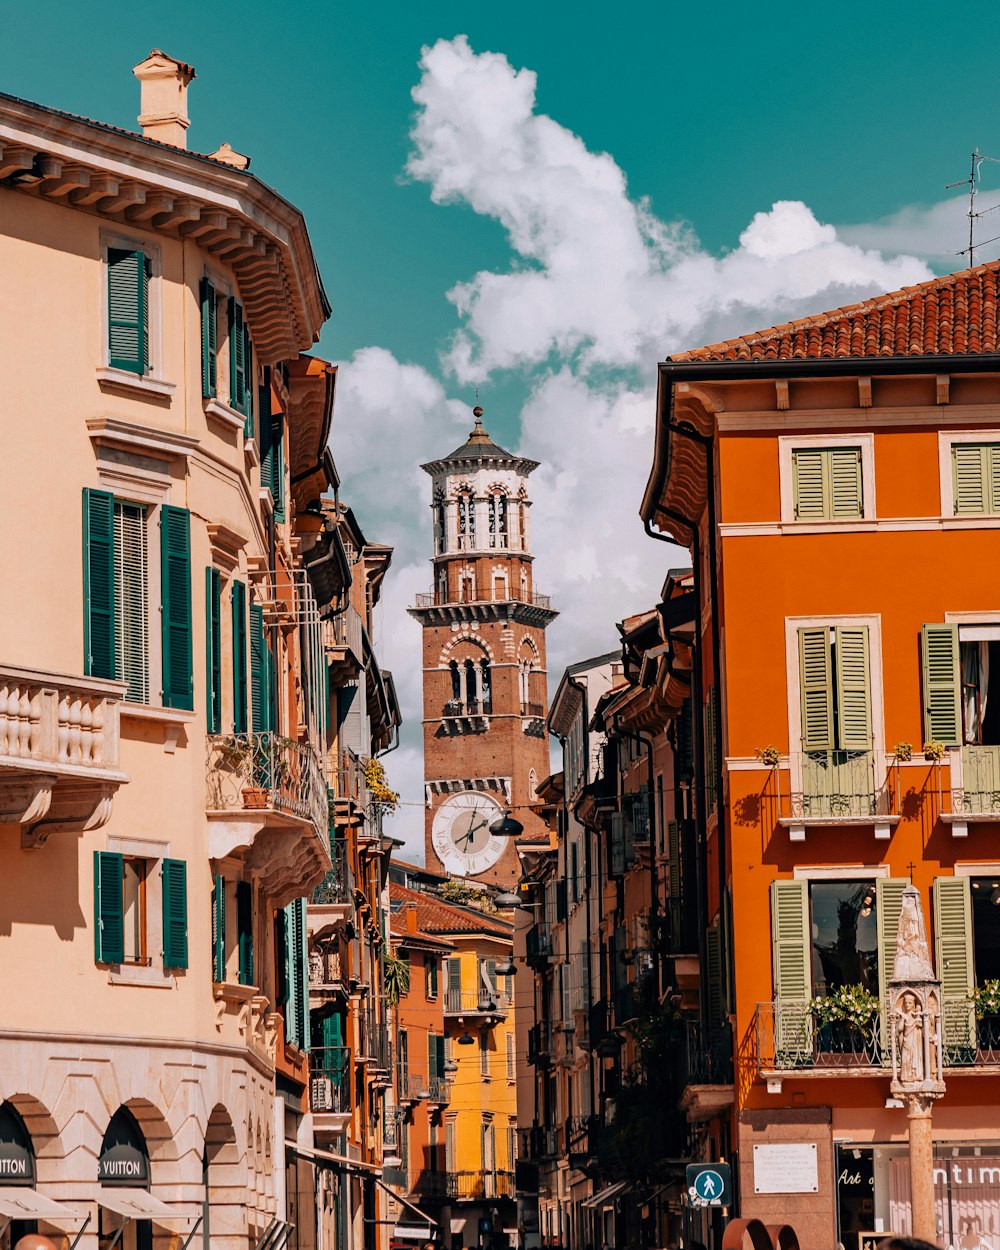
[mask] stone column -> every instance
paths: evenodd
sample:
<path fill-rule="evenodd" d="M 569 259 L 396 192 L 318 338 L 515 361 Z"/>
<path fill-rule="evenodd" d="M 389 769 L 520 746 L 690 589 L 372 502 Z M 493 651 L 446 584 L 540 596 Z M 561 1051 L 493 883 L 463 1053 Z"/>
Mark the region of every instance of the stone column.
<path fill-rule="evenodd" d="M 911 1192 L 911 1236 L 936 1244 L 937 1236 L 933 1171 L 932 1108 L 934 1099 L 918 1095 L 910 1095 L 905 1100 L 908 1122 L 910 1188 Z"/>

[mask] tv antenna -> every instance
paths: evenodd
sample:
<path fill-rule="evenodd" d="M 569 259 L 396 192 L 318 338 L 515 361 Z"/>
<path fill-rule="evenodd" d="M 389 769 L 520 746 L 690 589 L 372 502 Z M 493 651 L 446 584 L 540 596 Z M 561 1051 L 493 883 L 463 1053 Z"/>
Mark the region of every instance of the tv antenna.
<path fill-rule="evenodd" d="M 968 246 L 960 250 L 956 255 L 967 256 L 969 268 L 974 267 L 974 251 L 1000 239 L 1000 235 L 976 243 L 974 239 L 976 221 L 1000 210 L 1000 202 L 985 209 L 976 210 L 976 201 L 981 179 L 981 167 L 984 162 L 988 162 L 1000 164 L 1000 159 L 979 153 L 978 148 L 971 154 L 969 178 L 950 184 L 946 184 L 945 189 L 952 189 L 962 186 L 969 186 L 969 208 L 967 214 L 969 221 L 969 239 Z"/>

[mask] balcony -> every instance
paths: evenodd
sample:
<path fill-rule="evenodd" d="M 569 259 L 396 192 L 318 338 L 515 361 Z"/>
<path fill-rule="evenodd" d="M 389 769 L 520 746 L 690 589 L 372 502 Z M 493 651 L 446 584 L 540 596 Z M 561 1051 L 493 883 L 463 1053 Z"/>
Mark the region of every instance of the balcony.
<path fill-rule="evenodd" d="M 310 1080 L 310 1108 L 313 1114 L 315 1127 L 318 1133 L 334 1134 L 342 1132 L 350 1118 L 352 1108 L 351 1103 L 352 1070 L 350 1049 L 345 1047 L 313 1048 L 309 1056 Z"/>
<path fill-rule="evenodd" d="M 523 702 L 520 705 L 520 713 L 522 717 L 537 719 L 544 719 L 545 715 L 545 709 L 543 703 Z"/>
<path fill-rule="evenodd" d="M 443 1006 L 445 1017 L 462 1018 L 480 1016 L 496 1020 L 504 1019 L 509 1009 L 509 1000 L 506 994 L 495 991 L 488 991 L 484 985 L 477 990 L 458 990 L 449 988 L 445 991 Z"/>
<path fill-rule="evenodd" d="M 843 1074 L 847 1072 L 881 1072 L 883 1068 L 882 1024 L 880 1014 L 875 1014 L 865 1026 L 857 1026 L 841 1020 L 820 1026 L 807 1003 L 792 1000 L 757 1004 L 755 1038 L 758 1072 L 762 1074 L 789 1074 L 802 1075 L 808 1073 Z"/>
<path fill-rule="evenodd" d="M 397 1076 L 397 1095 L 400 1105 L 407 1105 L 412 1106 L 421 1101 L 429 1098 L 430 1093 L 427 1080 L 422 1075 L 399 1069 Z"/>
<path fill-rule="evenodd" d="M 309 923 L 310 933 L 319 932 L 340 920 L 349 918 L 353 914 L 356 883 L 350 864 L 347 845 L 343 840 L 334 838 L 330 844 L 332 867 L 312 892 L 309 901 Z"/>
<path fill-rule="evenodd" d="M 410 1192 L 415 1195 L 426 1199 L 443 1200 L 449 1198 L 449 1174 L 444 1172 L 426 1170 L 421 1172 L 415 1177 Z"/>
<path fill-rule="evenodd" d="M 428 1082 L 428 1101 L 432 1104 L 439 1107 L 446 1106 L 450 1101 L 450 1090 L 448 1080 L 443 1077 L 429 1077 Z"/>
<path fill-rule="evenodd" d="M 558 1027 L 554 1027 L 552 1037 L 553 1044 L 552 1049 L 553 1058 L 557 1066 L 570 1067 L 575 1063 L 576 1054 L 575 1045 L 575 1031 L 572 1024 L 559 1023 Z"/>
<path fill-rule="evenodd" d="M 348 750 L 343 752 L 331 777 L 335 818 L 338 827 L 353 826 L 362 824 L 372 804 L 362 761 L 353 751 Z"/>
<path fill-rule="evenodd" d="M 544 627 L 559 614 L 551 607 L 551 597 L 530 591 L 522 591 L 513 586 L 503 598 L 488 598 L 475 596 L 460 600 L 455 599 L 446 591 L 440 590 L 417 594 L 410 614 L 427 623 L 448 624 L 465 621 L 482 621 L 495 620 L 498 616 L 524 624 Z"/>
<path fill-rule="evenodd" d="M 207 779 L 206 812 L 210 822 L 209 857 L 217 860 L 241 853 L 246 867 L 258 870 L 264 892 L 279 906 L 307 893 L 331 867 L 329 844 L 327 787 L 320 762 L 312 747 L 270 732 L 209 736 L 207 740 Z"/>
<path fill-rule="evenodd" d="M 527 1060 L 528 1064 L 544 1069 L 551 1066 L 553 1055 L 553 1030 L 550 1022 L 540 1022 L 531 1026 L 528 1031 L 528 1039 Z"/>
<path fill-rule="evenodd" d="M 708 1029 L 699 1021 L 690 1020 L 685 1022 L 685 1043 L 681 1083 L 684 1089 L 679 1103 L 691 1124 L 707 1120 L 732 1106 L 734 1099 L 734 1073 L 732 1032 L 728 1023 L 714 1031 Z"/>
<path fill-rule="evenodd" d="M 457 1201 L 477 1201 L 487 1199 L 508 1198 L 513 1199 L 515 1195 L 514 1173 L 505 1171 L 474 1170 L 448 1173 L 448 1196 Z"/>
<path fill-rule="evenodd" d="M 528 929 L 525 936 L 526 950 L 526 961 L 529 966 L 537 969 L 543 967 L 551 956 L 552 952 L 552 943 L 551 934 L 548 928 L 537 923 Z"/>
<path fill-rule="evenodd" d="M 879 776 L 876 753 L 870 750 L 834 750 L 790 754 L 786 783 L 789 791 L 783 794 L 782 769 L 776 769 L 779 806 L 779 823 L 788 829 L 790 841 L 803 841 L 809 827 L 856 826 L 873 828 L 876 839 L 887 840 L 899 820 L 898 787 L 892 784 L 891 769 L 884 778 Z"/>
<path fill-rule="evenodd" d="M 489 718 L 492 713 L 492 703 L 488 700 L 468 700 L 450 699 L 442 707 L 442 718 L 449 732 L 483 732 L 489 728 Z"/>
<path fill-rule="evenodd" d="M 592 1129 L 594 1124 L 594 1116 L 575 1116 L 567 1119 L 565 1134 L 568 1159 L 571 1167 L 578 1167 L 592 1155 L 591 1142 Z"/>
<path fill-rule="evenodd" d="M 315 944 L 311 946 L 309 961 L 309 985 L 310 999 L 316 1006 L 334 997 L 347 997 L 348 987 L 343 975 L 338 943 L 334 942 L 326 950 Z"/>
<path fill-rule="evenodd" d="M 79 833 L 103 827 L 111 815 L 114 792 L 129 779 L 119 768 L 119 718 L 125 687 L 123 683 L 0 666 L 0 822 L 21 824 L 21 846 L 27 850 L 41 846 L 54 832 Z"/>
<path fill-rule="evenodd" d="M 323 646 L 331 672 L 332 685 L 338 687 L 356 679 L 364 665 L 363 638 L 364 631 L 362 617 L 352 605 L 348 605 L 344 611 L 323 620 Z"/>
<path fill-rule="evenodd" d="M 535 1125 L 526 1131 L 527 1159 L 534 1161 L 543 1161 L 550 1160 L 556 1157 L 558 1152 L 557 1136 L 554 1130 Z"/>
<path fill-rule="evenodd" d="M 950 826 L 954 837 L 968 836 L 969 825 L 1000 821 L 1000 746 L 984 744 L 965 744 L 958 750 L 951 750 L 949 759 L 951 776 L 950 805 L 942 804 L 941 818 Z M 940 766 L 934 765 L 935 769 L 940 777 Z M 939 780 L 937 789 L 942 788 Z"/>

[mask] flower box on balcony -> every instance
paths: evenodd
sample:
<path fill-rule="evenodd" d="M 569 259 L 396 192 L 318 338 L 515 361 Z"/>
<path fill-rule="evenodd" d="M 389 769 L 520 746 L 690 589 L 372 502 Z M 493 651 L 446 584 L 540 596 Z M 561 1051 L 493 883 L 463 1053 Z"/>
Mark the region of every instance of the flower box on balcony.
<path fill-rule="evenodd" d="M 246 787 L 242 789 L 243 807 L 247 809 L 257 810 L 266 808 L 268 805 L 268 790 L 262 787 Z"/>

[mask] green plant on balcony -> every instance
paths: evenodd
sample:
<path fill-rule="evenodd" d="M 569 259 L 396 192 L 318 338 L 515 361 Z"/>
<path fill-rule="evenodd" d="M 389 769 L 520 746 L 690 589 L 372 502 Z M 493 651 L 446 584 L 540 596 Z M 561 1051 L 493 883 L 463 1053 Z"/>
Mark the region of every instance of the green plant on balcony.
<path fill-rule="evenodd" d="M 976 986 L 970 994 L 969 998 L 973 1005 L 977 1020 L 993 1017 L 1000 1016 L 1000 979 L 993 978 L 985 980 Z"/>
<path fill-rule="evenodd" d="M 893 751 L 894 756 L 897 762 L 906 763 L 912 761 L 913 751 L 913 747 L 911 743 L 906 741 L 900 741 L 894 746 Z"/>
<path fill-rule="evenodd" d="M 940 763 L 946 754 L 947 748 L 945 744 L 936 740 L 931 740 L 923 743 L 923 754 L 928 761 L 936 763 Z"/>
<path fill-rule="evenodd" d="M 444 883 L 438 890 L 439 896 L 449 902 L 464 906 L 471 907 L 484 912 L 495 912 L 497 909 L 493 901 L 492 893 L 485 889 L 453 879 Z"/>
<path fill-rule="evenodd" d="M 755 748 L 754 755 L 764 766 L 770 769 L 776 768 L 780 761 L 780 753 L 777 747 L 769 744 L 768 746 Z"/>
<path fill-rule="evenodd" d="M 389 786 L 386 773 L 384 767 L 380 761 L 374 758 L 367 758 L 362 761 L 363 774 L 366 786 L 370 794 L 372 803 L 384 812 L 393 812 L 399 804 L 399 794 Z"/>
<path fill-rule="evenodd" d="M 400 998 L 409 994 L 411 979 L 411 973 L 408 961 L 392 952 L 385 959 L 383 965 L 383 984 L 387 1000 L 393 1005 L 398 1004 Z"/>
<path fill-rule="evenodd" d="M 811 1001 L 810 1010 L 819 1026 L 841 1023 L 860 1029 L 868 1025 L 879 1010 L 879 998 L 859 983 L 852 985 L 838 987 L 825 996 L 817 996 Z"/>

